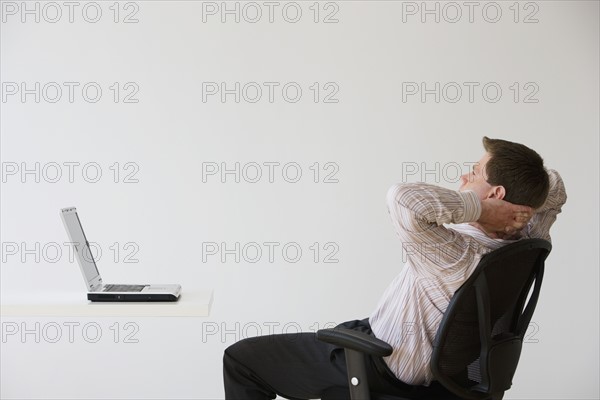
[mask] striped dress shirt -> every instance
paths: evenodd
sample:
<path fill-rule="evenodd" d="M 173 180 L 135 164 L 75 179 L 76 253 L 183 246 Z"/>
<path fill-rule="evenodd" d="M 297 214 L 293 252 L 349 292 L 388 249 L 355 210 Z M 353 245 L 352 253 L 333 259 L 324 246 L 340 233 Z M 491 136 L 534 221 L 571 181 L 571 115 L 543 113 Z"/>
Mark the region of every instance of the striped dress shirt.
<path fill-rule="evenodd" d="M 387 193 L 387 205 L 394 228 L 401 241 L 406 264 L 385 291 L 369 318 L 373 334 L 393 346 L 393 353 L 384 359 L 397 378 L 408 384 L 428 386 L 434 378 L 429 366 L 436 332 L 445 311 L 455 291 L 468 279 L 484 254 L 517 240 L 494 239 L 468 223 L 477 221 L 481 213 L 481 202 L 474 191 L 456 191 L 424 183 L 409 183 L 393 185 Z M 550 241 L 549 230 L 567 197 L 561 177 L 555 170 L 548 170 L 550 181 L 550 190 L 544 205 L 536 211 L 526 227 L 521 232 L 521 238 L 540 238 Z"/>

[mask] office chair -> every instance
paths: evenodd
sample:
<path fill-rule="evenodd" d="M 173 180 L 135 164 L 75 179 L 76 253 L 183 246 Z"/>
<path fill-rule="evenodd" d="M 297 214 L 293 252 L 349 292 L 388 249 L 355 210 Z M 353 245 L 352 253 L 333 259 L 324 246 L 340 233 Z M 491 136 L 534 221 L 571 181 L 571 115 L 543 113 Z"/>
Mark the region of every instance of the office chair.
<path fill-rule="evenodd" d="M 317 331 L 318 339 L 344 348 L 348 373 L 349 388 L 340 388 L 335 396 L 348 399 L 348 390 L 352 400 L 401 400 L 421 398 L 429 400 L 440 399 L 501 400 L 505 391 L 509 389 L 520 357 L 523 339 L 537 303 L 543 276 L 545 260 L 552 248 L 550 242 L 540 239 L 523 239 L 485 254 L 470 277 L 454 294 L 444 314 L 436 334 L 430 366 L 435 379 L 429 387 L 421 386 L 409 397 L 397 397 L 369 391 L 365 366 L 367 356 L 384 357 L 392 354 L 392 346 L 366 333 L 341 327 Z M 525 302 L 535 279 L 535 285 L 526 307 Z"/>

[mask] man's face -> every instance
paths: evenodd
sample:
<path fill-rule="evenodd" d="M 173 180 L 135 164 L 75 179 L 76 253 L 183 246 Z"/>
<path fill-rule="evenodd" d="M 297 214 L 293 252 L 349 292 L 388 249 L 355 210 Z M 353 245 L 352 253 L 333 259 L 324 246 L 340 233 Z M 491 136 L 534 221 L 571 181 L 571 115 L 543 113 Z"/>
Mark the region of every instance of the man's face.
<path fill-rule="evenodd" d="M 486 152 L 477 164 L 474 165 L 471 172 L 461 176 L 461 184 L 459 191 L 471 190 L 475 192 L 481 200 L 491 197 L 495 197 L 493 186 L 486 181 L 487 175 L 485 171 L 485 167 L 490 157 L 489 153 Z"/>

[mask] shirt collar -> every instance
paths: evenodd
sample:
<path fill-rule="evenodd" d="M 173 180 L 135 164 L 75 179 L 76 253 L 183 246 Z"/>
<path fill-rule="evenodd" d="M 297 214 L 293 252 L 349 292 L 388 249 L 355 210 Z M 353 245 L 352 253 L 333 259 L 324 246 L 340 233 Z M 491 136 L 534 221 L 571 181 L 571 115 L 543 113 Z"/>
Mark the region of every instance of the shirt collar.
<path fill-rule="evenodd" d="M 474 239 L 479 243 L 488 248 L 492 249 L 496 249 L 508 244 L 513 243 L 519 240 L 519 239 L 512 240 L 498 239 L 491 238 L 478 228 L 473 226 L 468 223 L 462 223 L 460 224 L 451 224 L 448 228 L 456 231 L 462 234 L 470 236 Z"/>

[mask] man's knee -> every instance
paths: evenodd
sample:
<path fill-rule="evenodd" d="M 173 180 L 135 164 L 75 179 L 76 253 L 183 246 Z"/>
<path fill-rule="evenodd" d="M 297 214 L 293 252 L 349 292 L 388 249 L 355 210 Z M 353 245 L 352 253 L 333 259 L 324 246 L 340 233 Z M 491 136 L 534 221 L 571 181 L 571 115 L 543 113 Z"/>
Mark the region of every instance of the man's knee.
<path fill-rule="evenodd" d="M 250 338 L 247 338 L 240 340 L 229 346 L 224 351 L 224 362 L 228 357 L 228 361 L 234 360 L 243 363 L 243 360 L 247 359 L 251 360 L 257 356 L 263 351 L 265 351 L 265 346 L 267 337 L 254 337 Z"/>
<path fill-rule="evenodd" d="M 227 347 L 224 351 L 223 359 L 224 363 L 228 363 L 234 360 L 236 361 L 242 358 L 242 354 L 247 353 L 247 348 L 248 344 L 244 342 L 247 339 L 243 339 Z"/>
<path fill-rule="evenodd" d="M 229 346 L 224 350 L 223 357 L 223 370 L 226 378 L 226 382 L 229 380 L 236 380 L 243 376 L 248 376 L 252 374 L 249 368 L 252 368 L 252 362 L 253 358 L 251 350 L 248 343 L 243 339 Z"/>
<path fill-rule="evenodd" d="M 269 369 L 268 363 L 263 362 L 260 356 L 265 350 L 266 338 L 262 337 L 251 338 L 243 339 L 229 346 L 224 350 L 223 359 L 223 369 L 226 398 L 234 398 L 247 399 L 252 398 L 271 399 L 275 399 L 276 393 L 264 376 L 265 371 Z M 254 397 L 258 394 L 259 397 Z"/>

